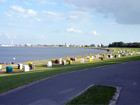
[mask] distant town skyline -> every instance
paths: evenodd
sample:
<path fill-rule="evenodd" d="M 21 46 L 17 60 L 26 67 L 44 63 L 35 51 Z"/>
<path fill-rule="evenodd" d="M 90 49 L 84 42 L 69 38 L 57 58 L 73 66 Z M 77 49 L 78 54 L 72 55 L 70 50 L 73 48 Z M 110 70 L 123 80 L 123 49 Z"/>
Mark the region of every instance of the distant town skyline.
<path fill-rule="evenodd" d="M 109 43 L 122 41 L 127 43 L 130 42 L 140 42 L 140 1 L 136 0 L 107 0 L 22 0 L 24 1 L 18 0 L 0 0 L 0 44 L 11 44 L 13 40 L 13 44 L 27 44 L 27 43 L 35 45 L 36 44 L 41 44 L 50 45 L 52 44 L 57 45 L 61 45 L 66 43 L 70 45 L 84 45 L 97 44 L 95 45 L 101 44 L 108 45 Z"/>

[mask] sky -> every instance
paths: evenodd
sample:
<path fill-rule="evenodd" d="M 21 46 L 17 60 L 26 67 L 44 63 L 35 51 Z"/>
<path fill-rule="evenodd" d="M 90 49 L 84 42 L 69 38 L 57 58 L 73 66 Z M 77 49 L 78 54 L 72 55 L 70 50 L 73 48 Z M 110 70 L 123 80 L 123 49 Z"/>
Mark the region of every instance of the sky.
<path fill-rule="evenodd" d="M 130 42 L 140 42 L 140 0 L 0 0 L 0 44 L 11 44 L 13 39 L 14 44 L 28 44 L 26 43 L 35 44 L 44 44 L 48 45 L 55 44 L 59 45 L 60 44 L 79 44 L 77 45 L 101 44 L 108 45 L 109 43 L 122 41 L 127 43 Z"/>

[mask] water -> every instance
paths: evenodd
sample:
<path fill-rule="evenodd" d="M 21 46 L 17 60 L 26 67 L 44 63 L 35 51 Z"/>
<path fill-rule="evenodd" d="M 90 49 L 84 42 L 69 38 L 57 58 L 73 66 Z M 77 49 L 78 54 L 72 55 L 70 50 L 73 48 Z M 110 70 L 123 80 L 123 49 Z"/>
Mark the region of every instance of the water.
<path fill-rule="evenodd" d="M 31 61 L 38 60 L 43 60 L 48 59 L 59 58 L 69 56 L 77 56 L 89 54 L 91 53 L 94 54 L 106 52 L 105 50 L 92 49 L 84 48 L 62 48 L 46 47 L 0 47 L 0 63 L 8 63 L 15 62 L 15 63 Z M 14 57 L 15 59 L 15 60 L 13 59 Z"/>

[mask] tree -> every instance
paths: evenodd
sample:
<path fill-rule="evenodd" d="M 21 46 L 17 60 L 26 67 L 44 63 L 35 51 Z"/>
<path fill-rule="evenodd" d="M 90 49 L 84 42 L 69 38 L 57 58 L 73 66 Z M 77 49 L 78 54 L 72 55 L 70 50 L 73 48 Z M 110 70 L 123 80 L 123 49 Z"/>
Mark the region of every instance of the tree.
<path fill-rule="evenodd" d="M 91 44 L 90 47 L 95 47 L 95 44 Z"/>
<path fill-rule="evenodd" d="M 104 47 L 103 43 L 102 45 L 101 43 L 101 47 Z"/>
<path fill-rule="evenodd" d="M 110 43 L 108 47 L 127 47 L 131 48 L 132 47 L 136 48 L 140 48 L 140 43 L 137 42 L 131 43 L 118 42 L 113 42 L 111 45 Z"/>

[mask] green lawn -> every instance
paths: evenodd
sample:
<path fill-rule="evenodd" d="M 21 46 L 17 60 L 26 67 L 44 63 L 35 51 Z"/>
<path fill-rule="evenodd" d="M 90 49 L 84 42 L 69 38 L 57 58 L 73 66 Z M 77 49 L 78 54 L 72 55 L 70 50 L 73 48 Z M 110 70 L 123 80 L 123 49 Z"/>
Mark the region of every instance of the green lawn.
<path fill-rule="evenodd" d="M 114 95 L 116 91 L 116 88 L 112 87 L 97 85 L 95 86 L 93 86 L 88 89 L 83 93 L 70 101 L 65 105 L 108 105 L 110 101 Z"/>
<path fill-rule="evenodd" d="M 76 71 L 84 69 L 96 67 L 108 65 L 121 63 L 126 62 L 140 60 L 140 55 L 132 55 L 134 56 L 129 56 L 118 58 L 103 60 L 104 61 L 99 60 L 95 60 L 92 62 L 87 62 L 83 63 L 77 62 L 73 62 L 73 64 L 71 65 L 67 65 L 65 66 L 54 64 L 52 68 L 48 68 L 46 67 L 46 63 L 38 64 L 36 64 L 35 69 L 36 70 L 32 70 L 29 72 L 23 72 L 23 70 L 18 70 L 17 67 L 14 67 L 14 70 L 20 72 L 18 73 L 4 74 L 0 74 L 0 93 L 16 88 L 20 86 L 22 86 L 38 80 L 50 77 L 64 73 L 69 72 Z"/>

